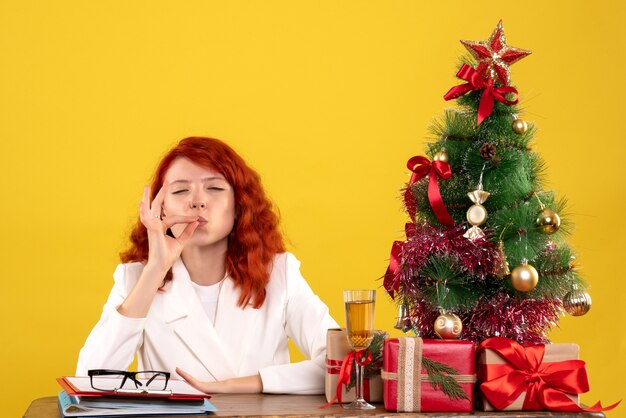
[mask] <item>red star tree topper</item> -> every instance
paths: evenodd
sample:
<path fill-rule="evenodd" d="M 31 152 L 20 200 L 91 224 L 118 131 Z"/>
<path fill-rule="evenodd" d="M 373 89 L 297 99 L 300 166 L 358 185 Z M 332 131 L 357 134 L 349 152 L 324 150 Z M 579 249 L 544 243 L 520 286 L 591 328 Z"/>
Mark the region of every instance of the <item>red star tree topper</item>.
<path fill-rule="evenodd" d="M 507 45 L 503 27 L 501 19 L 498 24 L 487 41 L 466 41 L 462 40 L 461 42 L 479 63 L 477 70 L 483 76 L 491 77 L 494 81 L 503 85 L 508 85 L 510 81 L 510 65 L 531 54 L 531 51 L 526 50 L 513 47 Z"/>

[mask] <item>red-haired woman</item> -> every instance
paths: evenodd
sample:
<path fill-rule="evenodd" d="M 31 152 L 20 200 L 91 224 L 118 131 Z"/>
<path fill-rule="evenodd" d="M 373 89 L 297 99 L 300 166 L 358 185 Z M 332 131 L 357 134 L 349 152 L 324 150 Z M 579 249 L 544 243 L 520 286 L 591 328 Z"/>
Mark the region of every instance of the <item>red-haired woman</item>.
<path fill-rule="evenodd" d="M 303 394 L 322 393 L 324 385 L 324 365 L 327 329 L 337 327 L 326 306 L 312 291 L 299 271 L 299 261 L 285 250 L 277 219 L 262 188 L 259 176 L 227 144 L 212 138 L 192 137 L 184 139 L 167 154 L 157 168 L 151 190 L 146 186 L 140 205 L 140 217 L 131 234 L 131 248 L 121 255 L 122 262 L 114 273 L 115 282 L 100 319 L 80 352 L 76 375 L 86 375 L 89 369 L 127 369 L 137 353 L 139 370 L 160 370 L 178 374 L 197 388 L 208 393 L 233 392 L 299 393 Z M 289 363 L 289 337 L 310 360 Z"/>

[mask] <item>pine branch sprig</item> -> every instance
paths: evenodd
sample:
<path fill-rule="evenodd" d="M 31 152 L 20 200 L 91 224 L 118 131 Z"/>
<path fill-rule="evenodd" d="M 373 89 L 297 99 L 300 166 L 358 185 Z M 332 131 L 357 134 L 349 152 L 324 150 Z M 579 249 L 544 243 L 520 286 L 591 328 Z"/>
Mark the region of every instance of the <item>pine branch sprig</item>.
<path fill-rule="evenodd" d="M 438 390 L 442 390 L 451 400 L 464 399 L 469 400 L 467 395 L 453 376 L 459 374 L 456 370 L 444 364 L 422 357 L 422 366 L 426 371 L 429 377 L 433 389 Z"/>

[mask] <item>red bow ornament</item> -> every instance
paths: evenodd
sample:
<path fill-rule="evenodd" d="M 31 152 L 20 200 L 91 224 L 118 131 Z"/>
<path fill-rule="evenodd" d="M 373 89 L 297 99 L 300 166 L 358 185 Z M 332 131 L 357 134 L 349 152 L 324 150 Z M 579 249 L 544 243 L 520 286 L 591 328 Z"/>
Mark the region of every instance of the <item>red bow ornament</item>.
<path fill-rule="evenodd" d="M 480 389 L 484 397 L 498 410 L 502 410 L 511 404 L 525 392 L 522 410 L 545 410 L 571 412 L 594 412 L 610 410 L 616 407 L 620 402 L 604 408 L 600 402 L 588 408 L 580 408 L 568 395 L 575 395 L 586 392 L 590 389 L 584 360 L 570 360 L 548 363 L 543 362 L 545 346 L 541 344 L 524 347 L 509 338 L 495 337 L 484 341 L 479 345 L 478 350 L 491 349 L 505 360 L 505 364 L 483 364 L 481 373 L 483 377 Z"/>
<path fill-rule="evenodd" d="M 444 96 L 444 100 L 451 100 L 459 97 L 471 91 L 483 90 L 479 104 L 478 113 L 478 125 L 492 113 L 495 101 L 496 100 L 508 106 L 518 103 L 518 92 L 514 87 L 508 86 L 494 87 L 494 80 L 490 77 L 484 78 L 476 69 L 464 63 L 456 74 L 457 77 L 467 81 L 467 83 L 452 87 Z M 511 101 L 504 96 L 508 93 L 515 93 L 515 99 Z"/>
<path fill-rule="evenodd" d="M 395 293 L 398 293 L 400 285 L 401 261 L 402 250 L 405 242 L 399 241 L 394 241 L 391 251 L 389 265 L 384 276 L 383 285 L 384 288 L 393 300 L 395 297 Z M 411 223 L 405 223 L 405 233 L 408 241 L 415 233 L 415 224 Z"/>
<path fill-rule="evenodd" d="M 454 222 L 447 210 L 443 202 L 439 189 L 438 179 L 448 180 L 452 175 L 450 165 L 443 161 L 429 161 L 426 157 L 420 156 L 415 156 L 407 161 L 407 168 L 413 172 L 405 193 L 405 203 L 409 209 L 414 207 L 411 187 L 414 183 L 429 174 L 428 196 L 430 204 L 438 220 L 444 225 L 450 227 L 454 226 Z M 414 212 L 410 215 L 414 218 Z"/>
<path fill-rule="evenodd" d="M 396 293 L 398 292 L 400 283 L 398 275 L 400 271 L 400 258 L 403 246 L 403 242 L 399 241 L 394 241 L 391 252 L 390 257 L 389 265 L 385 274 L 383 282 L 383 286 L 392 299 L 394 299 Z"/>

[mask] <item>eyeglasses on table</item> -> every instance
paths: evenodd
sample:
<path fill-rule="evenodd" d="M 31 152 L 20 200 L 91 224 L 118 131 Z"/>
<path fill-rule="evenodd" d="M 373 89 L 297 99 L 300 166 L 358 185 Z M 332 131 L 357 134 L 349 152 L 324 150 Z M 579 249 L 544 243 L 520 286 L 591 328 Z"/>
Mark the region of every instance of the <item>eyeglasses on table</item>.
<path fill-rule="evenodd" d="M 155 394 L 170 394 L 171 390 L 167 390 L 167 386 L 170 376 L 170 372 L 158 371 L 129 371 L 105 369 L 93 369 L 88 371 L 92 388 L 98 391 L 108 391 L 120 393 Z"/>

